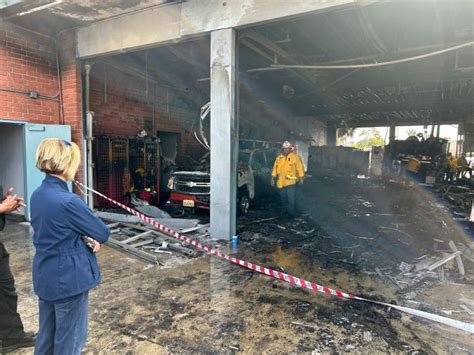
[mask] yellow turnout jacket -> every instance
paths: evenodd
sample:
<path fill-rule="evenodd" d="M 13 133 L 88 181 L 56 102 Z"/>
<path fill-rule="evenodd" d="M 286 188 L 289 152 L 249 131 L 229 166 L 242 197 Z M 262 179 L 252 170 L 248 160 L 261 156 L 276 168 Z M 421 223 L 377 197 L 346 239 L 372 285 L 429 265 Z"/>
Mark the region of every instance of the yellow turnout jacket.
<path fill-rule="evenodd" d="M 304 177 L 304 170 L 303 165 L 301 159 L 296 153 L 291 152 L 286 156 L 282 154 L 277 157 L 274 163 L 272 173 L 272 177 L 278 177 L 277 181 L 276 186 L 280 189 L 287 186 L 293 185 L 297 183 L 299 179 Z"/>

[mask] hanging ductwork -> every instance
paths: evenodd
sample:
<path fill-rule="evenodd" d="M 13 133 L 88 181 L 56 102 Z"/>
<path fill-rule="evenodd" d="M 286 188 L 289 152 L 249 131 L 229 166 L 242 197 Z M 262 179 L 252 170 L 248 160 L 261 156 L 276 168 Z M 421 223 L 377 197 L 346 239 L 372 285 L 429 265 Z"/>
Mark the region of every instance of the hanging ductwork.
<path fill-rule="evenodd" d="M 204 133 L 204 127 L 203 123 L 206 118 L 209 114 L 211 106 L 211 102 L 207 103 L 201 107 L 200 113 L 199 126 L 199 137 L 196 131 L 194 131 L 194 136 L 196 139 L 205 149 L 210 150 L 210 146 L 206 137 Z"/>

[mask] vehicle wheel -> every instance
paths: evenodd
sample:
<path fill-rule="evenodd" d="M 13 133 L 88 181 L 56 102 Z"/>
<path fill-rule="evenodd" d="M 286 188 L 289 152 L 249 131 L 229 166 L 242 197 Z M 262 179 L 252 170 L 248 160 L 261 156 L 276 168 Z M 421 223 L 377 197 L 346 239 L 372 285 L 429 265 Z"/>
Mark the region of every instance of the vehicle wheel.
<path fill-rule="evenodd" d="M 185 211 L 184 208 L 180 207 L 172 206 L 170 207 L 168 207 L 167 211 L 172 217 L 173 218 L 177 218 L 182 217 L 185 215 Z"/>
<path fill-rule="evenodd" d="M 243 191 L 238 193 L 238 202 L 237 211 L 239 215 L 245 215 L 248 213 L 250 206 L 250 199 L 247 191 Z"/>

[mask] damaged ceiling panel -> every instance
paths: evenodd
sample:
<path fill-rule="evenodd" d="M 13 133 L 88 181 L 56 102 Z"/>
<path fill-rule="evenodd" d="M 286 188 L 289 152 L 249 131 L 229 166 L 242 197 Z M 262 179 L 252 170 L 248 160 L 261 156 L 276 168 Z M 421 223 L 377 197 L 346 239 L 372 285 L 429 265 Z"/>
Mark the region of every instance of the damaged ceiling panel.
<path fill-rule="evenodd" d="M 473 47 L 469 47 L 417 61 L 375 68 L 326 70 L 276 68 L 272 65 L 345 65 L 377 63 L 425 54 L 472 41 L 474 37 L 472 18 L 474 2 L 470 0 L 398 0 L 324 13 L 314 13 L 238 30 L 240 94 L 242 101 L 255 103 L 251 112 L 256 106 L 280 113 L 283 121 L 290 116 L 317 118 L 328 125 L 352 127 L 386 125 L 391 123 L 406 124 L 423 124 L 433 122 L 455 123 L 471 116 L 473 107 L 474 75 Z M 154 80 L 166 87 L 166 109 L 169 104 L 169 92 L 175 90 L 182 99 L 181 106 L 192 106 L 197 111 L 209 99 L 209 53 L 208 36 L 194 43 L 186 42 L 104 58 L 108 63 L 133 72 L 146 80 Z M 92 22 L 181 1 L 157 0 L 43 0 L 15 2 L 4 0 L 11 5 L 0 10 L 0 16 L 21 26 L 50 35 L 55 35 L 64 29 L 86 25 Z"/>
<path fill-rule="evenodd" d="M 53 14 L 85 22 L 92 22 L 122 15 L 128 13 L 142 10 L 151 7 L 174 2 L 169 0 L 64 0 L 59 4 L 50 9 Z"/>
<path fill-rule="evenodd" d="M 0 7 L 0 18 L 26 28 L 49 35 L 54 35 L 62 30 L 79 26 L 113 17 L 119 16 L 153 7 L 175 2 L 174 0 L 45 0 L 19 1 L 5 0 L 4 7 Z"/>
<path fill-rule="evenodd" d="M 474 82 L 474 69 L 472 47 L 398 65 L 370 68 L 351 68 L 351 65 L 371 64 L 412 57 L 471 42 L 474 38 L 472 19 L 474 2 L 467 0 L 449 1 L 444 2 L 415 0 L 409 1 L 404 0 L 371 5 L 367 7 L 307 16 L 245 29 L 240 34 L 241 53 L 239 57 L 241 70 L 256 82 L 260 92 L 264 92 L 283 103 L 297 116 L 317 117 L 329 125 L 341 126 L 341 122 L 354 126 L 368 126 L 385 125 L 395 122 L 402 124 L 424 124 L 428 122 L 454 123 L 472 115 Z M 273 65 L 293 66 L 330 65 L 341 67 L 336 70 L 277 68 Z"/>

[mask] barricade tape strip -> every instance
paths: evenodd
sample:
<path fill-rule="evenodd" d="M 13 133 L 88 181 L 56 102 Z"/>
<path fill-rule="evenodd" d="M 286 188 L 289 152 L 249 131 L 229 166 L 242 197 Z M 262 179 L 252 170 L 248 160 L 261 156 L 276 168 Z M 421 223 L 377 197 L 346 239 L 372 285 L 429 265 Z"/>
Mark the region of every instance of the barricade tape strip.
<path fill-rule="evenodd" d="M 297 287 L 308 289 L 313 291 L 327 294 L 346 299 L 362 301 L 393 308 L 406 313 L 428 319 L 474 334 L 474 324 L 460 321 L 430 313 L 410 308 L 367 299 L 317 284 L 313 282 L 271 269 L 233 257 L 195 241 L 167 227 L 160 224 L 153 219 L 131 208 L 120 203 L 93 189 L 86 186 L 78 181 L 73 181 L 78 188 L 83 188 L 97 195 L 118 206 L 149 224 L 159 229 L 169 235 L 179 240 L 187 243 L 212 255 L 216 256 L 243 267 L 285 282 L 287 282 Z"/>

